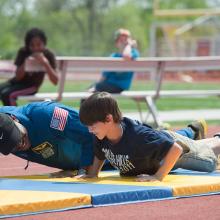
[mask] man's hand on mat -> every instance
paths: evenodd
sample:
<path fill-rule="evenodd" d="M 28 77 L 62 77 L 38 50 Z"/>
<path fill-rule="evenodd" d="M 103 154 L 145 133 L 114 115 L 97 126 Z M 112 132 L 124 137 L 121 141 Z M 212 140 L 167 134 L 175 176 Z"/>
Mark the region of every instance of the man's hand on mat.
<path fill-rule="evenodd" d="M 69 177 L 73 177 L 77 175 L 78 171 L 76 170 L 72 171 L 74 170 L 66 170 L 64 171 L 63 169 L 62 171 L 54 172 L 55 173 L 50 173 L 49 176 L 51 178 L 60 178 Z"/>
<path fill-rule="evenodd" d="M 142 174 L 141 174 L 137 176 L 136 181 L 141 182 L 152 182 L 159 181 L 154 175 Z"/>

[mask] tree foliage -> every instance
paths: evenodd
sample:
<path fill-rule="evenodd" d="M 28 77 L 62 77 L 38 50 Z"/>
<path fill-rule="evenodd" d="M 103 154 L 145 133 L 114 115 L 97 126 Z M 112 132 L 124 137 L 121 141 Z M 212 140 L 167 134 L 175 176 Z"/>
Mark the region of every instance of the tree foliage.
<path fill-rule="evenodd" d="M 58 55 L 85 56 L 108 56 L 114 49 L 113 32 L 120 27 L 128 28 L 132 32 L 133 36 L 138 42 L 140 51 L 143 56 L 147 55 L 149 29 L 153 19 L 152 10 L 153 0 L 77 0 L 0 0 L 0 57 L 5 58 L 13 59 L 19 46 L 22 46 L 25 33 L 30 27 L 38 27 L 43 29 L 46 33 L 48 37 L 48 47 L 52 48 L 54 52 Z M 174 0 L 161 1 L 162 5 L 165 8 L 173 6 L 180 7 L 198 7 L 207 5 L 205 0 L 198 1 L 186 0 L 182 1 Z"/>

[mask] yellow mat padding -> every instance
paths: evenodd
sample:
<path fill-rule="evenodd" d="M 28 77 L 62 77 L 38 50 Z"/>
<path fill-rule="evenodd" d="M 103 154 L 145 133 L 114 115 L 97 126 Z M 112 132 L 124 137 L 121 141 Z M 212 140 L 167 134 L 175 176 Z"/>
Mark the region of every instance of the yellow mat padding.
<path fill-rule="evenodd" d="M 91 196 L 86 194 L 74 193 L 55 192 L 29 191 L 6 190 L 0 190 L 0 215 L 5 215 L 20 214 L 29 212 L 38 212 L 48 210 L 57 210 L 73 207 L 78 207 L 87 205 L 91 205 Z"/>
<path fill-rule="evenodd" d="M 168 175 L 162 182 L 158 181 L 154 182 L 137 182 L 134 177 L 125 178 L 120 176 L 117 172 L 101 172 L 98 179 L 77 179 L 68 177 L 64 178 L 50 178 L 45 175 L 33 176 L 27 176 L 13 177 L 19 179 L 30 179 L 44 181 L 67 182 L 78 182 L 98 184 L 126 185 L 145 186 L 163 186 L 172 188 L 173 192 L 173 196 L 185 196 L 199 194 L 203 194 L 215 192 L 220 192 L 220 176 L 196 175 Z"/>

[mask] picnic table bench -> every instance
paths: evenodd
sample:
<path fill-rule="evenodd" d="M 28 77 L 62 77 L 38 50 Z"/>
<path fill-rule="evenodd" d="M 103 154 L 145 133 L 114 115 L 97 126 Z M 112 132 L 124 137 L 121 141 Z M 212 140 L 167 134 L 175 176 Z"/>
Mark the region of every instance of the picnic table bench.
<path fill-rule="evenodd" d="M 119 94 L 113 94 L 114 98 L 123 97 L 130 98 L 137 101 L 138 110 L 143 121 L 142 111 L 139 104 L 139 101 L 144 101 L 149 112 L 149 115 L 152 115 L 155 126 L 160 126 L 162 123 L 159 116 L 156 105 L 156 101 L 161 97 L 193 97 L 216 96 L 220 96 L 220 90 L 161 90 L 162 83 L 166 72 L 193 71 L 220 70 L 220 57 L 211 56 L 209 57 L 153 57 L 139 58 L 136 60 L 126 61 L 121 58 L 86 57 L 77 57 L 57 56 L 57 64 L 60 75 L 59 78 L 59 83 L 56 92 L 42 93 L 38 93 L 34 95 L 26 96 L 20 96 L 19 100 L 36 101 L 47 100 L 47 99 L 59 101 L 66 99 L 80 99 L 88 97 L 92 93 L 86 92 L 65 92 L 64 89 L 67 73 L 71 74 L 72 73 L 95 73 L 105 71 L 134 71 L 135 74 L 142 73 L 150 74 L 152 76 L 154 83 L 154 87 L 152 90 L 134 91 L 124 91 Z M 36 61 L 29 59 L 26 64 L 27 68 L 36 67 Z M 0 70 L 1 68 L 1 61 L 0 62 Z"/>

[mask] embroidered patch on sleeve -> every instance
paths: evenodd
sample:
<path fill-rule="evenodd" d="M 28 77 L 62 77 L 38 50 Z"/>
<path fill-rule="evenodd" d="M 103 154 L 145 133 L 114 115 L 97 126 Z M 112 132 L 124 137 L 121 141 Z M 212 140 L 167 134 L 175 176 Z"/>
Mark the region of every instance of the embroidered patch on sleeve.
<path fill-rule="evenodd" d="M 67 121 L 68 115 L 68 111 L 64 109 L 57 107 L 55 107 L 53 114 L 53 116 L 51 122 L 50 127 L 58 130 L 63 131 L 65 127 Z"/>

